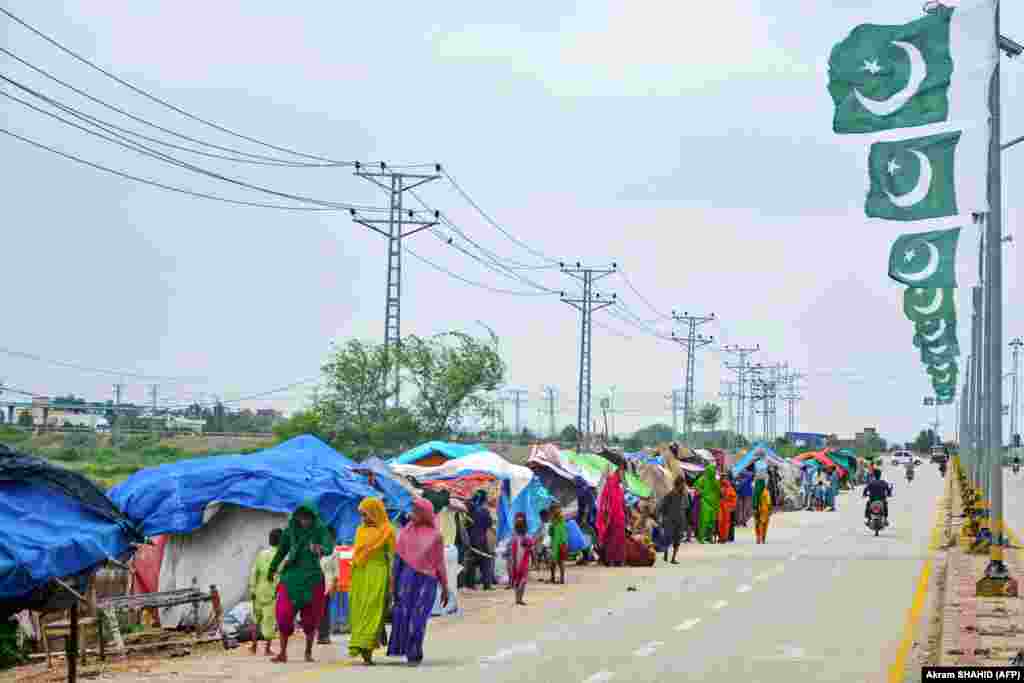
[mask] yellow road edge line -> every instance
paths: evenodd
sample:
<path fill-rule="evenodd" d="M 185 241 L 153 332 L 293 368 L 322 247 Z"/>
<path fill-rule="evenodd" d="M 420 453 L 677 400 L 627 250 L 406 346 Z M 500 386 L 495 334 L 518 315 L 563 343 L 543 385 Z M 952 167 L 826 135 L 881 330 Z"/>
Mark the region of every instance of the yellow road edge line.
<path fill-rule="evenodd" d="M 941 527 L 943 521 L 941 503 L 941 496 L 936 511 L 936 518 L 928 547 L 928 555 L 924 562 L 918 578 L 917 585 L 907 617 L 904 633 L 897 650 L 896 658 L 889 669 L 888 683 L 902 683 L 905 679 L 906 660 L 912 646 L 917 624 L 920 618 L 927 597 L 932 565 L 935 553 L 938 548 L 938 539 L 941 534 Z"/>

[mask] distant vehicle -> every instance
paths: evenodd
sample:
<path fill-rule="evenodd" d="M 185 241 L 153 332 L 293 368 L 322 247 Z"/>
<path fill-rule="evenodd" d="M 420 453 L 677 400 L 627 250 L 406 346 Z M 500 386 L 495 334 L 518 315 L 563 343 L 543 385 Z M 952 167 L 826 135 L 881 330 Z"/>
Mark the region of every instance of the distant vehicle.
<path fill-rule="evenodd" d="M 909 451 L 901 450 L 899 451 L 894 451 L 891 457 L 891 464 L 894 466 L 903 466 L 915 460 L 914 455 Z"/>

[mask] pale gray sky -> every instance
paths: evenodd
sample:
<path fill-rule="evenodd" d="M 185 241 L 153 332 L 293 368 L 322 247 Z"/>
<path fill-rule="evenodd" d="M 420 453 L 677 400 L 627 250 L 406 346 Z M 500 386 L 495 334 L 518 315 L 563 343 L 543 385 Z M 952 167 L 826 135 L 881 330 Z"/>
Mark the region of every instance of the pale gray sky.
<path fill-rule="evenodd" d="M 932 227 L 870 221 L 863 217 L 867 139 L 833 136 L 825 67 L 831 47 L 858 23 L 902 23 L 921 15 L 919 0 L 826 3 L 726 1 L 674 7 L 658 2 L 432 3 L 395 7 L 370 3 L 175 2 L 44 3 L 4 0 L 4 6 L 90 59 L 187 110 L 270 142 L 336 158 L 443 163 L 482 207 L 523 241 L 554 257 L 598 263 L 616 261 L 657 309 L 716 313 L 722 322 L 704 329 L 726 344 L 761 345 L 760 361 L 785 361 L 808 374 L 799 428 L 845 434 L 876 424 L 884 436 L 906 440 L 935 415 L 920 402 L 931 389 L 901 311 L 902 288 L 886 278 L 887 251 L 896 235 Z M 206 377 L 208 382 L 159 382 L 168 401 L 206 393 L 252 394 L 316 375 L 331 338 L 382 338 L 385 242 L 339 213 L 301 214 L 223 205 L 115 179 L 6 138 L 2 140 L 5 230 L 0 255 L 6 292 L 0 346 L 63 361 L 152 375 Z M 574 423 L 579 316 L 555 297 L 500 295 L 465 285 L 412 259 L 406 259 L 403 333 L 429 334 L 456 328 L 482 334 L 478 318 L 495 328 L 509 363 L 509 385 L 529 389 L 528 420 L 537 426 L 541 384 L 560 387 L 560 424 Z M 620 432 L 669 417 L 665 395 L 679 380 L 683 355 L 677 347 L 598 313 L 630 340 L 594 329 L 594 396 L 617 386 Z M 5 100 L 0 106 L 4 128 L 137 175 L 242 199 L 273 201 L 115 148 Z M 175 115 L 90 70 L 2 18 L 3 46 L 88 92 L 169 127 L 222 144 L 266 152 Z M 281 169 L 242 167 L 205 160 L 196 163 L 264 185 L 332 200 L 380 204 L 386 197 L 346 169 Z M 0 379 L 32 390 L 107 398 L 114 378 L 0 356 Z M 507 259 L 537 261 L 487 224 L 444 182 L 436 182 L 421 194 L 476 240 Z M 524 290 L 423 233 L 409 246 L 462 276 L 503 289 Z M 1024 134 L 1022 66 L 1004 60 L 1005 138 Z M 117 118 L 0 55 L 4 74 L 96 115 Z M 700 353 L 697 400 L 713 399 L 727 375 L 717 352 Z M 975 282 L 976 231 L 965 224 L 959 260 L 962 288 Z M 617 275 L 601 283 L 645 319 L 654 316 Z M 1005 187 L 1015 188 L 1024 159 L 1024 145 L 1005 156 Z M 1007 301 L 1016 300 L 1019 246 L 1006 251 Z M 1024 37 L 1024 9 L 1006 4 L 1003 32 Z M 553 289 L 570 288 L 573 281 L 550 270 L 530 275 Z M 295 408 L 305 392 L 298 390 L 258 405 Z M 143 400 L 149 380 L 126 378 L 128 399 Z M 1006 224 L 1012 232 L 1021 202 L 1006 192 Z M 1006 334 L 1022 334 L 1019 314 L 1007 308 Z M 944 410 L 945 431 L 952 432 L 953 410 Z M 959 316 L 966 322 L 970 309 L 961 295 Z"/>

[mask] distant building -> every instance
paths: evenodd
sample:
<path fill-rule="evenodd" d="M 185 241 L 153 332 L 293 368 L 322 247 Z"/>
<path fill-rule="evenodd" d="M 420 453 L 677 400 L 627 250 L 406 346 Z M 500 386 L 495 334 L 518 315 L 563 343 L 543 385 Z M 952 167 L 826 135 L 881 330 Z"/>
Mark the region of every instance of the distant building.
<path fill-rule="evenodd" d="M 786 440 L 798 447 L 802 448 L 817 449 L 823 449 L 828 443 L 828 435 L 819 433 L 806 433 L 790 432 L 785 434 Z"/>
<path fill-rule="evenodd" d="M 206 421 L 202 419 L 196 419 L 183 417 L 174 415 L 167 416 L 166 428 L 171 431 L 188 431 L 196 433 L 203 433 L 205 427 Z"/>

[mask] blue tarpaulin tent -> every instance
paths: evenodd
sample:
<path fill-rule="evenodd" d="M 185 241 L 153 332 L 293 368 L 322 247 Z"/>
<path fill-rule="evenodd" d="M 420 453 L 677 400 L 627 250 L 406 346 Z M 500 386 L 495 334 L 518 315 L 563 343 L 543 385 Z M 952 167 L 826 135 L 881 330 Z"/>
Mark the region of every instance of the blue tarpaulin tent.
<path fill-rule="evenodd" d="M 435 452 L 439 453 L 450 459 L 461 458 L 474 453 L 486 451 L 485 447 L 479 444 L 463 444 L 435 441 L 430 441 L 415 447 L 403 453 L 388 464 L 414 464 L 420 459 Z"/>
<path fill-rule="evenodd" d="M 733 476 L 737 476 L 753 462 L 760 458 L 764 458 L 769 462 L 775 464 L 779 464 L 784 462 L 767 443 L 762 442 L 756 444 L 733 465 L 732 470 Z"/>
<path fill-rule="evenodd" d="M 307 498 L 315 501 L 325 522 L 336 529 L 339 541 L 351 543 L 360 520 L 357 508 L 363 498 L 371 496 L 382 497 L 392 517 L 411 509 L 411 496 L 394 481 L 381 492 L 369 486 L 365 477 L 355 474 L 351 468 L 354 463 L 314 436 L 304 435 L 254 454 L 217 456 L 193 459 L 142 470 L 111 490 L 110 497 L 132 520 L 140 523 L 148 537 L 163 534 L 187 534 L 202 526 L 207 506 L 218 502 L 248 508 L 288 514 Z"/>
<path fill-rule="evenodd" d="M 0 613 L 21 608 L 16 604 L 29 598 L 29 594 L 47 585 L 53 579 L 69 577 L 89 570 L 109 559 L 122 559 L 133 550 L 132 542 L 140 542 L 144 539 L 115 507 L 98 486 L 82 475 L 50 464 L 36 457 L 18 453 L 0 445 L 0 530 Z"/>

